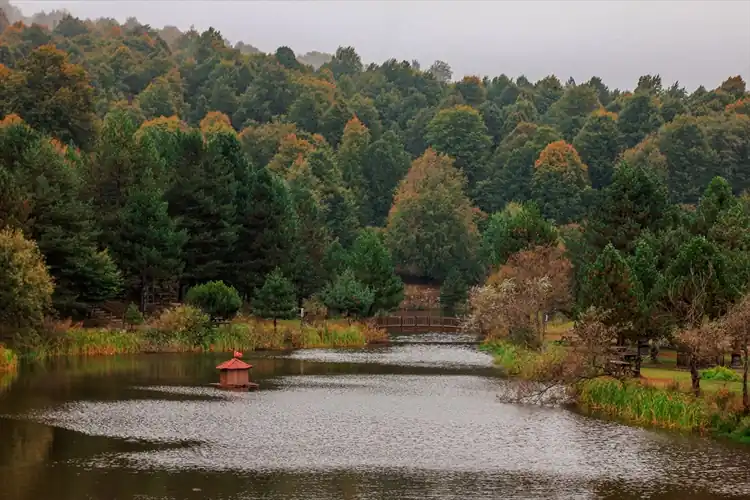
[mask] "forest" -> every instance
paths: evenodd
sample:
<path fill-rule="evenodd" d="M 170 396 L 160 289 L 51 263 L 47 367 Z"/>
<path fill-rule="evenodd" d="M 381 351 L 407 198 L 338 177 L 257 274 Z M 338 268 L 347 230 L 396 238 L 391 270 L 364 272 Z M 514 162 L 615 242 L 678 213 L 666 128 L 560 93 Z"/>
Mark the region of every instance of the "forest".
<path fill-rule="evenodd" d="M 354 47 L 340 47 L 331 57 L 314 53 L 315 68 L 285 46 L 268 55 L 242 43 L 231 47 L 217 30 L 156 29 L 130 18 L 124 25 L 111 19 L 83 20 L 62 14 L 20 21 L 0 15 L 0 323 L 16 328 L 36 325 L 47 315 L 82 317 L 104 300 L 142 300 L 146 289 L 164 281 L 183 289 L 222 280 L 250 302 L 265 290 L 291 290 L 298 305 L 309 297 L 356 298 L 346 309 L 364 317 L 397 308 L 403 297 L 403 281 L 440 284 L 442 307 L 453 312 L 488 285 L 505 277 L 566 276 L 560 292 L 540 304 L 574 317 L 592 307 L 608 311 L 606 323 L 617 326 L 622 341 L 639 336 L 656 336 L 724 315 L 747 291 L 750 262 L 750 96 L 742 77 L 730 75 L 718 88 L 687 91 L 678 84 L 664 85 L 659 75 L 642 75 L 631 90 L 610 89 L 598 76 L 580 83 L 551 75 L 534 82 L 523 76 L 468 76 L 454 82 L 449 64 L 438 60 L 425 70 L 416 62 L 391 60 L 365 66 Z"/>

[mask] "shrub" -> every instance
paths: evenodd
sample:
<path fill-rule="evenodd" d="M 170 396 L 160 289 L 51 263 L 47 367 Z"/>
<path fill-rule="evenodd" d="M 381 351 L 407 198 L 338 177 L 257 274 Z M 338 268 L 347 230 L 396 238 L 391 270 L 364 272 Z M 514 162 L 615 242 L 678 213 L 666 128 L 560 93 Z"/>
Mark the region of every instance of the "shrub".
<path fill-rule="evenodd" d="M 0 344 L 0 373 L 15 370 L 17 363 L 17 357 L 15 353 L 11 350 Z"/>
<path fill-rule="evenodd" d="M 188 305 L 181 305 L 164 311 L 156 319 L 151 322 L 147 337 L 150 342 L 161 347 L 168 345 L 182 344 L 190 346 L 206 345 L 210 338 L 211 329 L 209 316 L 198 308 Z"/>
<path fill-rule="evenodd" d="M 703 370 L 700 373 L 702 379 L 707 380 L 723 381 L 727 382 L 738 381 L 742 380 L 741 376 L 735 371 L 729 368 L 722 366 L 717 366 L 712 368 Z"/>
<path fill-rule="evenodd" d="M 237 314 L 242 304 L 242 301 L 239 294 L 235 288 L 227 285 L 221 281 L 213 281 L 192 287 L 186 294 L 185 302 L 199 308 L 210 316 L 212 320 L 223 319 L 230 319 Z"/>
<path fill-rule="evenodd" d="M 304 316 L 307 320 L 312 321 L 324 320 L 328 314 L 328 309 L 321 299 L 317 296 L 313 296 L 302 301 L 302 307 L 304 310 Z"/>

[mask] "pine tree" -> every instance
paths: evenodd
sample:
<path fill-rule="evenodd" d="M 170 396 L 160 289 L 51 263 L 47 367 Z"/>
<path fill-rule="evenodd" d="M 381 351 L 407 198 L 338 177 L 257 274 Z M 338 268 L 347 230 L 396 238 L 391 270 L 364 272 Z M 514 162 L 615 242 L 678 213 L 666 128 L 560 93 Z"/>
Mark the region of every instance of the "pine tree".
<path fill-rule="evenodd" d="M 177 229 L 177 224 L 168 213 L 168 205 L 163 196 L 163 190 L 159 188 L 150 172 L 144 172 L 140 185 L 132 187 L 119 214 L 116 238 L 111 248 L 114 256 L 126 277 L 137 289 L 141 298 L 140 311 L 145 309 L 145 291 L 157 280 L 180 276 L 184 268 L 183 249 L 188 239 L 187 231 Z"/>
<path fill-rule="evenodd" d="M 355 278 L 373 290 L 374 296 L 371 313 L 386 312 L 397 308 L 403 299 L 403 282 L 395 273 L 390 253 L 384 243 L 380 234 L 373 229 L 363 229 L 355 241 L 349 254 L 348 263 L 354 274 Z"/>
<path fill-rule="evenodd" d="M 5 214 L 0 213 L 0 223 L 25 230 L 29 237 L 35 240 L 55 281 L 54 306 L 65 314 L 81 313 L 91 304 L 114 298 L 119 292 L 122 283 L 120 273 L 107 252 L 99 251 L 96 242 L 98 234 L 91 207 L 82 200 L 81 159 L 73 150 L 63 147 L 57 142 L 41 136 L 24 123 L 20 122 L 0 127 L 0 178 L 8 179 L 1 189 L 19 200 L 9 205 L 9 211 Z"/>
<path fill-rule="evenodd" d="M 277 268 L 266 276 L 264 284 L 256 293 L 252 303 L 253 313 L 257 316 L 265 318 L 272 318 L 274 323 L 274 331 L 276 331 L 277 325 L 277 319 L 285 319 L 293 317 L 295 313 L 297 302 L 295 290 L 291 280 L 285 277 L 279 268 Z"/>
<path fill-rule="evenodd" d="M 374 301 L 374 291 L 355 278 L 354 274 L 351 269 L 347 269 L 337 277 L 335 280 L 326 285 L 322 293 L 322 299 L 327 308 L 332 311 L 335 311 L 348 317 L 355 316 L 365 316 L 370 310 Z"/>
<path fill-rule="evenodd" d="M 588 278 L 582 296 L 581 311 L 593 306 L 607 313 L 604 322 L 609 325 L 617 327 L 620 335 L 620 345 L 624 338 L 638 333 L 639 322 L 642 317 L 644 296 L 642 284 L 624 257 L 611 245 L 607 245 L 588 271 Z"/>
<path fill-rule="evenodd" d="M 187 231 L 188 240 L 185 246 L 185 270 L 183 277 L 188 285 L 224 278 L 229 282 L 234 274 L 231 263 L 237 237 L 236 216 L 236 179 L 230 165 L 220 155 L 210 154 L 206 149 L 203 138 L 199 131 L 179 132 L 179 147 L 182 153 L 175 169 L 175 180 L 166 194 L 170 215 L 179 221 L 179 229 Z"/>
<path fill-rule="evenodd" d="M 440 290 L 440 302 L 443 314 L 453 316 L 462 311 L 465 304 L 468 299 L 468 285 L 461 275 L 460 271 L 455 270 L 451 270 L 446 279 L 442 284 Z"/>
<path fill-rule="evenodd" d="M 251 297 L 263 283 L 264 276 L 268 275 L 277 267 L 287 271 L 291 270 L 297 224 L 291 193 L 283 181 L 266 167 L 252 168 L 246 181 L 238 185 L 237 211 L 238 231 L 238 238 L 232 259 L 234 263 L 234 276 L 231 280 L 242 294 Z"/>

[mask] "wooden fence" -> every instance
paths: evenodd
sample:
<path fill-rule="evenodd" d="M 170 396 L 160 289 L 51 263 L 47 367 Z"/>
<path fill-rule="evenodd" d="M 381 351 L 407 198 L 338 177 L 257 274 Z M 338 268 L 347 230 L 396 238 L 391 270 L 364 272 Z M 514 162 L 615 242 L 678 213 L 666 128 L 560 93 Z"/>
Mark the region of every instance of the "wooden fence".
<path fill-rule="evenodd" d="M 377 326 L 385 329 L 390 333 L 418 333 L 441 332 L 458 332 L 460 329 L 460 319 L 453 317 L 411 316 L 405 316 L 384 316 L 375 318 Z"/>

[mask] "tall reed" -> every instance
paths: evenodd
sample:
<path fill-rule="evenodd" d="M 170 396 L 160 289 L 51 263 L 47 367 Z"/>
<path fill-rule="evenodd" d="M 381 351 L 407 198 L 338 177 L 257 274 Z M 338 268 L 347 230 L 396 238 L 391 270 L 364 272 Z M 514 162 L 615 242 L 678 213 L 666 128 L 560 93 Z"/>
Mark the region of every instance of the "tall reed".
<path fill-rule="evenodd" d="M 711 425 L 712 415 L 707 401 L 688 394 L 644 386 L 636 382 L 624 382 L 608 378 L 599 378 L 580 383 L 577 389 L 578 403 L 584 408 L 624 419 L 633 423 L 687 431 L 707 432 Z"/>

